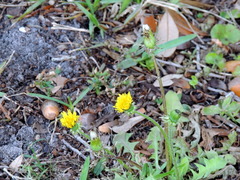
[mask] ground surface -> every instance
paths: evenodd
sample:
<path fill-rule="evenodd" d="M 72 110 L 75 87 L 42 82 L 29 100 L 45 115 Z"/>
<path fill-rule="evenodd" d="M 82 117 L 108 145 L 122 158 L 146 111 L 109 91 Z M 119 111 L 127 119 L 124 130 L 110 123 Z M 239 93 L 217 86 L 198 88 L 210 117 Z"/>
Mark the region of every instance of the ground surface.
<path fill-rule="evenodd" d="M 70 51 L 83 45 L 94 44 L 88 33 L 70 30 L 52 29 L 54 20 L 48 15 L 37 14 L 14 23 L 6 17 L 6 14 L 17 13 L 16 16 L 22 14 L 27 7 L 17 8 L 5 7 L 0 9 L 0 64 L 8 59 L 9 61 L 6 67 L 0 75 L 0 92 L 7 93 L 7 99 L 0 99 L 0 103 L 2 107 L 0 110 L 0 168 L 0 175 L 1 179 L 11 179 L 10 175 L 3 171 L 12 161 L 22 154 L 38 154 L 42 161 L 52 161 L 56 163 L 54 170 L 50 170 L 46 177 L 50 179 L 75 179 L 78 175 L 79 169 L 83 163 L 83 159 L 64 145 L 63 140 L 68 142 L 74 147 L 82 151 L 85 155 L 89 153 L 84 148 L 84 146 L 80 143 L 64 128 L 58 123 L 55 128 L 54 121 L 50 121 L 43 117 L 41 110 L 41 106 L 44 100 L 28 96 L 24 93 L 30 92 L 44 94 L 42 89 L 37 87 L 35 83 L 40 73 L 43 76 L 60 68 L 60 76 L 67 78 L 67 82 L 53 96 L 67 102 L 67 97 L 76 98 L 77 94 L 89 85 L 86 81 L 90 78 L 90 73 L 100 64 L 105 63 L 111 74 L 114 79 L 123 80 L 128 77 L 131 82 L 129 86 L 121 86 L 111 91 L 104 87 L 100 96 L 93 91 L 87 94 L 81 102 L 76 106 L 82 114 L 92 114 L 94 121 L 89 129 L 95 129 L 100 125 L 118 118 L 112 107 L 116 94 L 111 92 L 123 93 L 130 90 L 136 103 L 140 107 L 145 108 L 146 112 L 161 121 L 159 117 L 158 107 L 153 100 L 160 96 L 159 89 L 152 85 L 156 78 L 152 75 L 156 74 L 142 67 L 138 67 L 116 72 L 115 69 L 116 59 L 111 58 L 110 53 L 103 52 L 103 48 L 84 51 Z M 218 99 L 229 93 L 227 85 L 231 77 L 227 77 L 220 75 L 224 78 L 212 77 L 200 80 L 203 84 L 196 89 L 192 88 L 185 90 L 174 86 L 166 87 L 166 91 L 171 90 L 183 92 L 182 103 L 186 104 L 192 107 L 195 105 L 205 106 L 217 103 Z M 145 120 L 129 131 L 134 132 L 133 139 L 144 139 L 153 125 Z M 87 29 L 86 19 L 75 20 L 63 20 L 56 22 L 62 25 Z M 96 32 L 94 42 L 101 43 L 108 39 L 115 38 L 117 34 L 108 33 L 103 41 L 98 32 Z M 201 126 L 207 128 L 212 127 L 214 120 L 210 121 L 202 116 L 199 122 Z M 177 68 L 170 65 L 164 65 L 164 75 L 173 73 L 177 73 Z M 215 136 L 214 141 L 214 145 L 209 148 L 222 146 L 218 141 L 223 139 Z M 108 144 L 113 136 L 103 134 L 102 137 Z M 229 131 L 234 128 L 239 130 L 237 124 L 233 127 L 225 124 L 224 129 Z M 195 70 L 196 63 L 193 68 L 186 62 L 181 63 Z M 189 48 L 190 51 L 199 46 L 192 44 Z M 134 27 L 133 23 L 126 28 L 126 31 Z M 209 49 L 203 49 L 200 53 L 204 54 Z M 239 162 L 235 168 L 240 172 Z M 204 47 L 211 48 L 210 42 Z M 173 58 L 177 55 L 181 58 L 179 50 Z M 220 91 L 210 91 L 209 87 Z M 205 37 L 204 41 L 209 41 L 209 37 Z M 206 142 L 201 145 L 207 148 Z M 17 176 L 21 176 L 21 173 L 16 173 Z M 240 99 L 234 95 L 237 101 Z M 64 110 L 63 105 L 59 109 Z M 176 59 L 175 63 L 181 62 Z M 185 73 L 183 68 L 180 72 Z"/>

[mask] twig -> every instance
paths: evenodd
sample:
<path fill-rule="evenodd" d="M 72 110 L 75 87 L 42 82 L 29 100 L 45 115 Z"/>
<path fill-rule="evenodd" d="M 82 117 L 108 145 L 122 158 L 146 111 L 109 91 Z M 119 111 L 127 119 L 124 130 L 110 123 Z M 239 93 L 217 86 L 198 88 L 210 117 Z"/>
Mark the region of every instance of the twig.
<path fill-rule="evenodd" d="M 63 139 L 62 140 L 63 144 L 77 154 L 85 160 L 86 158 L 87 157 L 80 152 L 80 151 L 73 147 L 67 142 Z"/>
<path fill-rule="evenodd" d="M 93 161 L 94 158 L 90 145 L 84 140 L 79 136 L 78 135 L 74 135 L 75 139 L 84 145 L 86 148 L 90 150 L 90 157 Z"/>
<path fill-rule="evenodd" d="M 3 168 L 4 173 L 5 172 L 13 179 L 27 180 L 32 180 L 29 178 L 23 178 L 16 176 L 12 174 L 5 168 Z"/>
<path fill-rule="evenodd" d="M 81 32 L 85 32 L 89 33 L 89 30 L 81 28 L 77 28 L 69 26 L 58 24 L 54 22 L 52 23 L 53 27 L 51 27 L 51 29 L 55 29 L 66 30 L 77 31 Z"/>

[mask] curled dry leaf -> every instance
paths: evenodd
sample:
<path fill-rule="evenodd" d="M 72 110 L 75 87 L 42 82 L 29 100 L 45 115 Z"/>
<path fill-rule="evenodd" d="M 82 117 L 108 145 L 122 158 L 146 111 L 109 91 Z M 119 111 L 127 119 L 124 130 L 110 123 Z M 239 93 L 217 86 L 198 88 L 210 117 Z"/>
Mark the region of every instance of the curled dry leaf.
<path fill-rule="evenodd" d="M 54 94 L 59 90 L 64 87 L 64 86 L 68 80 L 67 78 L 61 76 L 57 76 L 50 79 L 50 80 L 54 81 L 56 84 L 56 86 L 55 87 L 51 89 L 51 92 Z"/>
<path fill-rule="evenodd" d="M 233 91 L 236 95 L 240 97 L 240 76 L 236 77 L 232 80 L 229 82 L 228 86 L 229 90 Z"/>
<path fill-rule="evenodd" d="M 202 31 L 192 24 L 190 23 L 179 14 L 175 11 L 168 9 L 168 11 L 172 18 L 176 24 L 177 27 L 179 31 L 182 35 L 187 35 L 192 34 L 196 32 L 198 34 L 202 36 L 204 36 L 208 35 L 208 34 Z"/>
<path fill-rule="evenodd" d="M 22 154 L 20 155 L 13 161 L 11 163 L 9 166 L 13 172 L 17 172 L 22 163 L 23 159 L 23 155 Z"/>
<path fill-rule="evenodd" d="M 230 72 L 234 72 L 237 66 L 240 66 L 240 60 L 232 60 L 234 61 L 229 61 L 225 63 L 225 65 L 226 71 Z"/>
<path fill-rule="evenodd" d="M 179 36 L 179 32 L 175 22 L 170 13 L 169 13 L 167 9 L 157 27 L 157 30 L 155 35 L 156 37 L 157 45 L 159 45 L 167 42 L 178 38 Z M 176 47 L 169 49 L 158 54 L 158 56 L 163 57 L 169 57 L 175 52 L 176 48 Z"/>

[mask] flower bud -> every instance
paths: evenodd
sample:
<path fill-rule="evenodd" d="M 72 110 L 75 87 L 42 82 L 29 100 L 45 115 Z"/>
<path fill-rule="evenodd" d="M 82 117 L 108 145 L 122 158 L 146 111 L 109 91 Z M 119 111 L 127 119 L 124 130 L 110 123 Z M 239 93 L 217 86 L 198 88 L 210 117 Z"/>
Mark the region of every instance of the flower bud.
<path fill-rule="evenodd" d="M 144 24 L 143 27 L 144 43 L 146 47 L 150 49 L 154 49 L 156 44 L 156 40 L 153 33 L 152 32 L 150 28 L 147 24 Z"/>

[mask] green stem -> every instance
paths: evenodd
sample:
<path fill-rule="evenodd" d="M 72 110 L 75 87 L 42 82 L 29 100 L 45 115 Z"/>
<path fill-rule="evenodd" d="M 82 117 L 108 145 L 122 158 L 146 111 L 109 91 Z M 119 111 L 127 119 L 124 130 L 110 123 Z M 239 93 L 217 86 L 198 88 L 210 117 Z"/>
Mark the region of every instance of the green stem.
<path fill-rule="evenodd" d="M 76 131 L 81 135 L 83 135 L 86 139 L 91 140 L 91 137 L 85 133 L 80 129 L 81 130 Z"/>
<path fill-rule="evenodd" d="M 154 62 L 156 72 L 158 81 L 159 83 L 160 90 L 163 102 L 163 111 L 166 116 L 167 116 L 167 109 L 165 95 L 164 89 L 160 73 L 156 60 L 155 56 L 153 54 L 152 57 L 152 58 Z M 165 152 L 166 153 L 167 165 L 167 171 L 171 171 L 170 170 L 172 166 L 172 158 L 170 158 L 170 154 L 168 153 L 171 153 L 167 151 L 167 148 Z M 168 133 L 168 123 L 166 123 L 165 126 L 165 131 L 167 135 Z M 165 146 L 167 146 L 166 142 L 165 141 Z M 154 53 L 150 53 L 152 54 Z"/>
<path fill-rule="evenodd" d="M 171 150 L 171 146 L 169 138 L 167 134 L 164 130 L 159 124 L 159 123 L 155 121 L 155 120 L 148 116 L 139 112 L 140 111 L 135 111 L 133 112 L 145 118 L 151 122 L 156 126 L 158 127 L 165 140 L 166 148 L 166 153 L 167 151 L 169 155 L 169 159 L 166 159 L 171 162 L 172 162 L 173 156 Z"/>

